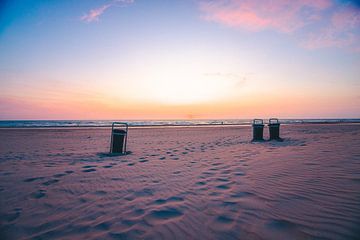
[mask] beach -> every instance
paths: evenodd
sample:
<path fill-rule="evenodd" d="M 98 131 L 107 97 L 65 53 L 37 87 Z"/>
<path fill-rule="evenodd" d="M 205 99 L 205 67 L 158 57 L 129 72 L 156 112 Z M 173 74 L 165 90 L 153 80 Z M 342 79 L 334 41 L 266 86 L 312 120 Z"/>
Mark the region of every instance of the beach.
<path fill-rule="evenodd" d="M 110 128 L 0 128 L 0 239 L 360 239 L 360 124 L 293 124 L 281 126 L 281 136 L 284 142 L 270 141 L 251 143 L 252 133 L 251 126 L 147 127 L 129 128 L 128 149 L 133 153 L 123 156 L 109 155 Z M 268 139 L 268 128 L 264 128 L 264 136 Z"/>

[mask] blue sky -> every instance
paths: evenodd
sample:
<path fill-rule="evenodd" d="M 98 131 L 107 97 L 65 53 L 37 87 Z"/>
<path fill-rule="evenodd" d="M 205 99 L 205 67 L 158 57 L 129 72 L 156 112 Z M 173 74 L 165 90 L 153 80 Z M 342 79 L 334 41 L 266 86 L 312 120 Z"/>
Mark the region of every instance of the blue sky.
<path fill-rule="evenodd" d="M 237 118 L 277 116 L 282 117 L 360 117 L 360 48 L 359 44 L 360 28 L 359 7 L 348 1 L 317 0 L 313 1 L 250 1 L 230 0 L 208 1 L 171 1 L 120 0 L 116 1 L 6 1 L 0 7 L 0 115 L 0 119 L 63 119 L 164 118 Z"/>

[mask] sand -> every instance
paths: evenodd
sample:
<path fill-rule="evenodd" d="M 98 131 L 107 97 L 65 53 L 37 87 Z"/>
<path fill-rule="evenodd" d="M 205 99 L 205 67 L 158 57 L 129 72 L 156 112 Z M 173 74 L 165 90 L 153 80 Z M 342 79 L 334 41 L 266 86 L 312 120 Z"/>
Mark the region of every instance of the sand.
<path fill-rule="evenodd" d="M 318 125 L 282 125 L 281 132 L 284 142 L 251 143 L 251 128 L 246 126 L 238 127 L 192 127 L 136 128 L 130 129 L 128 149 L 134 153 L 126 156 L 108 156 L 110 129 L 101 129 L 0 129 L 0 239 L 359 239 L 360 232 L 360 125 L 352 124 Z"/>

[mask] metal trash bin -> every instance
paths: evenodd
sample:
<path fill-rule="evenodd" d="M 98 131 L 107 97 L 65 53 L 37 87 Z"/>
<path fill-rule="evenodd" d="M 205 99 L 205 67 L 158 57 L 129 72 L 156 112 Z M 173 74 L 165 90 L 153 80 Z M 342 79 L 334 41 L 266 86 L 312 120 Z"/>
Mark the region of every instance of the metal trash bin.
<path fill-rule="evenodd" d="M 119 122 L 115 122 L 113 123 L 112 124 L 111 138 L 110 149 L 110 153 L 118 153 L 125 154 L 126 152 L 127 138 L 128 128 L 128 124 L 126 123 Z M 120 127 L 121 124 L 121 128 L 117 128 Z"/>
<path fill-rule="evenodd" d="M 280 137 L 280 123 L 278 119 L 276 118 L 270 118 L 269 121 L 268 125 L 269 129 L 269 140 L 273 140 L 282 141 L 282 139 Z"/>
<path fill-rule="evenodd" d="M 263 121 L 262 119 L 254 119 L 252 124 L 253 130 L 253 137 L 252 141 L 264 141 L 263 136 L 263 130 L 264 126 Z"/>

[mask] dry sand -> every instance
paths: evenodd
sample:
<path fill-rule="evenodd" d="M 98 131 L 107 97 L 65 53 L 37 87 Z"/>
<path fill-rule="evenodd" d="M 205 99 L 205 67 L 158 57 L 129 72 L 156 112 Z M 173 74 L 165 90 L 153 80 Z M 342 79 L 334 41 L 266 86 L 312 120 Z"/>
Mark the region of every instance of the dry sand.
<path fill-rule="evenodd" d="M 128 148 L 134 153 L 126 156 L 108 156 L 110 129 L 0 129 L 0 239 L 357 239 L 360 235 L 360 125 L 283 125 L 281 135 L 285 138 L 284 142 L 251 143 L 251 127 L 187 127 L 130 129 Z"/>

